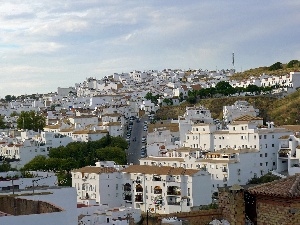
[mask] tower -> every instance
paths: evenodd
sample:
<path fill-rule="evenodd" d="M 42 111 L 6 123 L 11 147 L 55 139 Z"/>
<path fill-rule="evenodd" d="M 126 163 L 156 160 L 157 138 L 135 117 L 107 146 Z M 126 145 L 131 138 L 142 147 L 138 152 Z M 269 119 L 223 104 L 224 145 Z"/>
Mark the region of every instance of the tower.
<path fill-rule="evenodd" d="M 234 51 L 232 54 L 232 69 L 234 69 Z"/>

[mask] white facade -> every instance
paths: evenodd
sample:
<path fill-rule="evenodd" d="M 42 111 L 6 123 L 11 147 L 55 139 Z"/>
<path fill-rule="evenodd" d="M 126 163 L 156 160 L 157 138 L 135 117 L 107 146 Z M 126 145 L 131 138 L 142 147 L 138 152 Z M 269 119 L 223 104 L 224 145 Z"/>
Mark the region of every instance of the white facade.
<path fill-rule="evenodd" d="M 237 118 L 245 115 L 254 116 L 254 117 L 258 116 L 259 112 L 259 110 L 258 109 L 254 109 L 254 107 L 250 105 L 249 104 L 247 101 L 236 101 L 233 105 L 229 106 L 223 106 L 223 119 L 225 123 L 230 123 Z"/>
<path fill-rule="evenodd" d="M 106 205 L 110 207 L 117 207 L 121 206 L 121 176 L 117 169 L 112 165 L 106 165 L 104 166 L 99 165 L 95 166 L 89 166 L 79 169 L 72 171 L 72 186 L 76 188 L 77 192 L 77 201 L 81 201 L 84 199 L 92 199 L 96 200 L 96 203 Z"/>
<path fill-rule="evenodd" d="M 132 165 L 121 171 L 123 174 L 123 196 L 126 206 L 131 206 L 135 208 L 139 208 L 145 212 L 148 210 L 155 213 L 166 214 L 174 212 L 190 212 L 191 207 L 210 204 L 211 202 L 211 194 L 210 189 L 211 183 L 210 176 L 207 172 L 193 169 L 176 168 L 172 167 L 164 166 Z"/>

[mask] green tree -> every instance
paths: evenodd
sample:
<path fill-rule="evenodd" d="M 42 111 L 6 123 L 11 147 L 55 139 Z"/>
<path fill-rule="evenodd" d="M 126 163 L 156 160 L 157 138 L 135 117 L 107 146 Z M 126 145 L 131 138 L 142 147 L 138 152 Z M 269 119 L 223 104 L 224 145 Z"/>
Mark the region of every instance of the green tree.
<path fill-rule="evenodd" d="M 39 155 L 35 157 L 31 160 L 31 161 L 24 165 L 24 168 L 23 166 L 22 170 L 27 171 L 33 170 L 34 171 L 41 171 L 48 170 L 46 160 L 46 156 Z"/>
<path fill-rule="evenodd" d="M 221 81 L 217 83 L 215 87 L 217 93 L 227 96 L 235 93 L 235 89 L 229 84 L 230 83 L 225 81 Z"/>
<path fill-rule="evenodd" d="M 155 95 L 154 95 L 150 92 L 149 92 L 145 95 L 145 99 L 149 100 L 156 105 L 158 104 L 158 100 L 160 97 L 160 95 L 159 94 Z"/>
<path fill-rule="evenodd" d="M 195 104 L 197 101 L 196 97 L 194 96 L 188 96 L 188 99 L 187 97 L 186 101 L 191 104 Z"/>
<path fill-rule="evenodd" d="M 99 149 L 96 151 L 97 159 L 100 161 L 107 161 L 112 160 L 116 162 L 117 164 L 121 164 L 122 165 L 126 164 L 126 153 L 121 148 L 117 147 L 106 147 L 104 148 Z"/>
<path fill-rule="evenodd" d="M 269 67 L 269 71 L 273 71 L 276 70 L 284 68 L 283 67 L 281 62 L 277 62 L 275 63 Z"/>
<path fill-rule="evenodd" d="M 0 163 L 0 172 L 5 172 L 17 170 L 14 168 L 12 168 L 9 162 L 4 161 L 1 165 Z"/>
<path fill-rule="evenodd" d="M 273 173 L 268 173 L 260 177 L 253 177 L 253 178 L 249 180 L 247 184 L 258 184 L 267 183 L 275 180 L 279 180 L 281 178 L 277 176 L 272 174 Z"/>
<path fill-rule="evenodd" d="M 173 101 L 170 99 L 166 98 L 162 101 L 168 105 L 173 105 Z"/>
<path fill-rule="evenodd" d="M 247 92 L 259 94 L 260 92 L 260 88 L 256 85 L 248 85 L 246 88 L 246 90 Z"/>
<path fill-rule="evenodd" d="M 182 102 L 184 100 L 182 91 L 179 95 L 179 102 Z"/>
<path fill-rule="evenodd" d="M 300 66 L 300 64 L 299 60 L 292 60 L 287 64 L 287 68 L 293 68 L 295 66 Z"/>
<path fill-rule="evenodd" d="M 19 116 L 19 114 L 15 111 L 13 111 L 10 115 L 10 117 Z"/>
<path fill-rule="evenodd" d="M 16 96 L 12 95 L 6 95 L 5 97 L 5 101 L 10 102 L 13 100 L 16 100 Z"/>
<path fill-rule="evenodd" d="M 0 116 L 0 129 L 3 129 L 7 128 L 6 123 L 4 121 L 4 116 Z"/>
<path fill-rule="evenodd" d="M 17 120 L 17 127 L 20 129 L 25 129 L 32 130 L 36 131 L 41 130 L 45 127 L 46 123 L 46 118 L 42 115 L 40 115 L 33 111 L 29 111 L 29 112 L 22 111 L 18 119 Z"/>

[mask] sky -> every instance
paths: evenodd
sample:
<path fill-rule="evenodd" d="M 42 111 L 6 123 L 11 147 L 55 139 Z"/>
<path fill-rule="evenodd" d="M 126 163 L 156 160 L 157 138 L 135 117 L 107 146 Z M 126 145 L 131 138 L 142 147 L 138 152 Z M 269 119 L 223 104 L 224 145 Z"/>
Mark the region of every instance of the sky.
<path fill-rule="evenodd" d="M 56 92 L 58 87 L 69 87 L 84 81 L 88 77 L 94 77 L 98 79 L 108 75 L 136 70 L 191 69 L 206 69 L 211 70 L 232 68 L 232 51 L 235 55 L 235 68 L 238 72 L 252 68 L 271 65 L 276 62 L 286 63 L 293 59 L 300 59 L 300 0 L 253 0 L 249 1 L 241 0 L 62 0 L 0 0 L 0 99 L 9 94 L 15 96 L 26 94 Z"/>

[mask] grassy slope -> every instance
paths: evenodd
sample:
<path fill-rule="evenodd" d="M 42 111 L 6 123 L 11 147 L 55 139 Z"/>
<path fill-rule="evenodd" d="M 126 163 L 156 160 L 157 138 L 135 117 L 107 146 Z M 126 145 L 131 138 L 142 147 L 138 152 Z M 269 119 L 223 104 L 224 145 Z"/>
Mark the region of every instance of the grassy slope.
<path fill-rule="evenodd" d="M 240 100 L 246 100 L 252 105 L 260 110 L 260 117 L 263 117 L 265 121 L 274 121 L 276 125 L 291 124 L 300 124 L 300 89 L 298 91 L 286 97 L 281 99 L 277 99 L 272 97 L 260 96 L 255 97 L 253 96 L 237 97 L 223 98 L 203 99 L 199 101 L 196 105 L 202 105 L 209 109 L 210 109 L 213 118 L 222 118 L 222 110 L 223 106 L 228 105 L 232 105 L 235 101 Z M 179 106 L 170 106 L 162 107 L 156 114 L 157 118 L 161 119 L 165 119 L 172 118 L 177 119 L 179 115 L 183 115 L 185 111 L 185 107 L 189 105 L 185 103 Z"/>
<path fill-rule="evenodd" d="M 299 66 L 295 66 L 292 68 L 287 68 L 287 64 L 282 64 L 283 68 L 283 69 L 276 70 L 272 71 L 269 71 L 268 67 L 261 67 L 247 70 L 243 72 L 238 72 L 234 74 L 231 78 L 233 80 L 242 80 L 247 79 L 252 76 L 257 77 L 261 76 L 264 73 L 269 75 L 273 75 L 278 76 L 288 74 L 289 72 L 298 71 L 300 70 L 300 68 Z"/>

